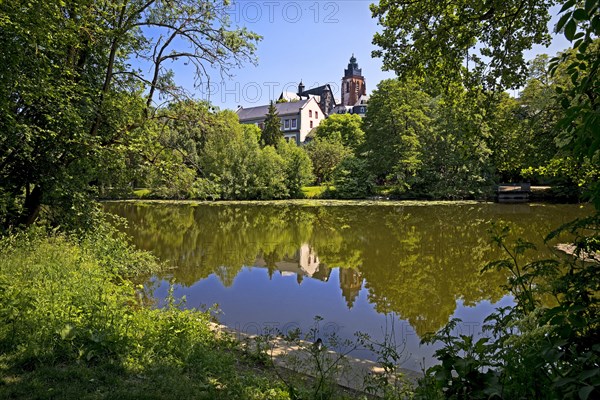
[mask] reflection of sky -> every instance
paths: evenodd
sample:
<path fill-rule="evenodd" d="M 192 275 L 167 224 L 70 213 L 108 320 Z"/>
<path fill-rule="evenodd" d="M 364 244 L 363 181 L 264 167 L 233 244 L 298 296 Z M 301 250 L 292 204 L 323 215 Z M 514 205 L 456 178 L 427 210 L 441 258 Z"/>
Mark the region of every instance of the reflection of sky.
<path fill-rule="evenodd" d="M 246 267 L 235 278 L 232 287 L 224 287 L 215 274 L 189 287 L 176 286 L 174 293 L 176 298 L 186 297 L 187 307 L 196 308 L 218 304 L 221 313 L 219 317 L 220 322 L 232 328 L 251 334 L 260 333 L 263 327 L 270 327 L 285 331 L 299 327 L 304 333 L 314 326 L 313 318 L 318 315 L 324 318 L 319 324 L 323 332 L 336 332 L 343 338 L 353 338 L 353 334 L 358 331 L 369 334 L 374 340 L 380 341 L 387 331 L 394 329 L 397 344 L 407 343 L 404 353 L 408 358 L 402 367 L 420 371 L 423 364 L 427 367 L 432 365 L 433 346 L 419 346 L 420 339 L 407 321 L 377 313 L 367 299 L 368 289 L 363 287 L 355 300 L 353 307 L 349 309 L 341 292 L 338 268 L 333 269 L 327 282 L 306 278 L 298 285 L 296 275 L 275 273 L 270 280 L 267 269 Z M 473 307 L 465 307 L 459 299 L 454 317 L 461 318 L 464 322 L 460 327 L 462 334 L 476 333 L 480 332 L 482 321 L 497 306 L 506 306 L 512 304 L 512 298 L 506 296 L 496 304 L 484 301 Z M 161 299 L 167 295 L 168 284 L 166 281 L 161 281 L 154 295 Z M 365 351 L 354 353 L 354 356 L 374 358 Z"/>

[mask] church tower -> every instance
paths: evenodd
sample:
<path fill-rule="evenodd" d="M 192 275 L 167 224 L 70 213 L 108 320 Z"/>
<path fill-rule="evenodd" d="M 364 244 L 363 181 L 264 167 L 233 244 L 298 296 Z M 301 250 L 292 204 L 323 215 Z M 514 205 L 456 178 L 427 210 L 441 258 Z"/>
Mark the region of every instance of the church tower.
<path fill-rule="evenodd" d="M 365 79 L 362 75 L 362 71 L 358 66 L 357 61 L 353 54 L 342 79 L 342 94 L 341 92 L 342 105 L 347 106 L 355 106 L 361 95 L 366 95 L 366 88 Z"/>

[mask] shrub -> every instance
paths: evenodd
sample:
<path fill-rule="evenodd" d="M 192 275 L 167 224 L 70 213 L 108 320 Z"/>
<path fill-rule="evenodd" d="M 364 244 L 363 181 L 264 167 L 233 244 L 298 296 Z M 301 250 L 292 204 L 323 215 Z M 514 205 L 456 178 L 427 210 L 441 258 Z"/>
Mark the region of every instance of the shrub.
<path fill-rule="evenodd" d="M 347 199 L 356 198 L 365 198 L 372 194 L 373 190 L 373 177 L 369 171 L 367 164 L 364 160 L 352 156 L 343 160 L 337 168 L 334 173 L 335 197 Z"/>

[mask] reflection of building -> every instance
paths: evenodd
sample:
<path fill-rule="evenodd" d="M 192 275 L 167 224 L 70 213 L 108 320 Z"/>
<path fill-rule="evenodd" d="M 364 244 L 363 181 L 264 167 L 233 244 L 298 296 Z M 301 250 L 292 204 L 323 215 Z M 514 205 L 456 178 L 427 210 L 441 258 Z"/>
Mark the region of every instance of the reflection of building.
<path fill-rule="evenodd" d="M 360 291 L 362 287 L 363 278 L 361 273 L 351 268 L 339 268 L 339 272 L 340 286 L 342 290 L 342 295 L 346 300 L 348 308 L 352 308 L 354 302 Z"/>
<path fill-rule="evenodd" d="M 307 244 L 303 244 L 293 256 L 284 256 L 280 261 L 268 260 L 269 256 L 256 258 L 255 265 L 261 267 L 267 267 L 269 270 L 269 276 L 271 277 L 274 270 L 278 270 L 281 275 L 297 275 L 298 283 L 300 284 L 304 276 L 313 277 L 311 278 L 327 281 L 329 277 L 330 271 L 325 265 L 321 264 L 317 255 L 313 248 Z"/>

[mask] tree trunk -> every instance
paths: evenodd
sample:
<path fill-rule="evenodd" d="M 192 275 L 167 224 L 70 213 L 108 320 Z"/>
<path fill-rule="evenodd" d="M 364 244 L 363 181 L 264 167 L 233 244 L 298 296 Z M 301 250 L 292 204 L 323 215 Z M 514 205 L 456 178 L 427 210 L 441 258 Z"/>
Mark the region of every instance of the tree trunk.
<path fill-rule="evenodd" d="M 36 220 L 39 214 L 41 208 L 42 200 L 42 191 L 41 187 L 37 184 L 31 192 L 27 194 L 24 204 L 24 210 L 20 217 L 18 221 L 18 225 L 22 225 L 29 226 L 33 224 Z"/>

